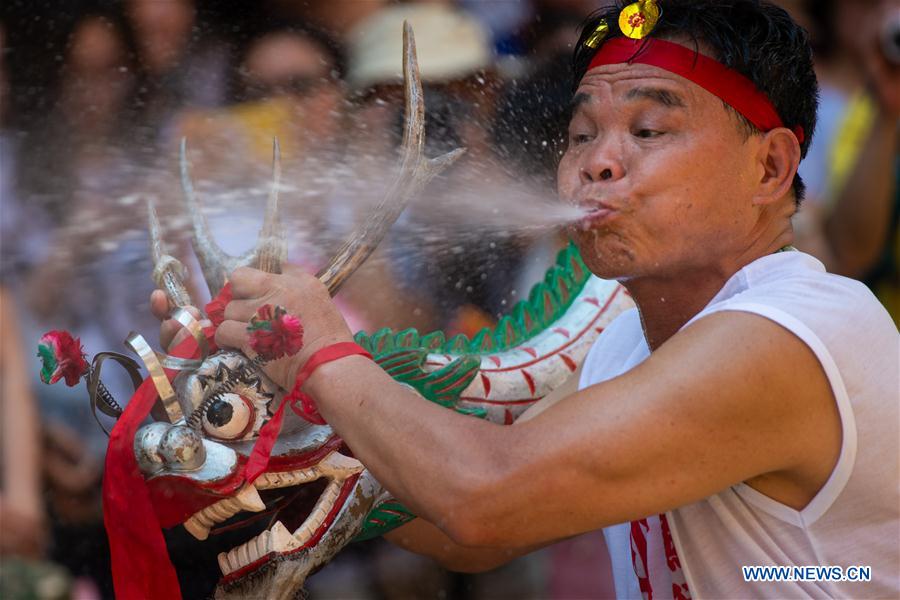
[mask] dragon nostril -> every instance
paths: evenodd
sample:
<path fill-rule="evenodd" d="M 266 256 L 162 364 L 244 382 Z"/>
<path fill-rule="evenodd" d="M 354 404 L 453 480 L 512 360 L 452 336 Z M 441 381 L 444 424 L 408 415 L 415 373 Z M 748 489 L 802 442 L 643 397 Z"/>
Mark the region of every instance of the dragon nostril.
<path fill-rule="evenodd" d="M 165 462 L 168 469 L 176 471 L 189 471 L 199 469 L 205 462 L 205 450 L 202 439 L 196 431 L 189 427 L 182 425 L 177 425 L 171 427 L 163 436 L 159 444 L 159 453 Z"/>
<path fill-rule="evenodd" d="M 167 423 L 161 422 L 154 422 L 143 427 L 136 433 L 134 441 L 134 449 L 137 462 L 140 469 L 144 474 L 151 475 L 161 471 L 164 467 L 164 461 L 162 457 L 159 453 L 160 441 L 171 426 Z"/>

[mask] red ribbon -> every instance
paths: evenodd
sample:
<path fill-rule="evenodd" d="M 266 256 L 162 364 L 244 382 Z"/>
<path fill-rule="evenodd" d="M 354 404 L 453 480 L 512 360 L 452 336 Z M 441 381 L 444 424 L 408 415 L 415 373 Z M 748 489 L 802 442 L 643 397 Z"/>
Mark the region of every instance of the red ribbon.
<path fill-rule="evenodd" d="M 169 557 L 159 521 L 144 478 L 137 465 L 133 445 L 135 433 L 159 397 L 151 378 L 147 378 L 137 390 L 112 430 L 106 455 L 103 483 L 103 504 L 104 522 L 110 545 L 112 575 L 116 599 L 132 599 L 163 598 L 177 600 L 181 598 L 177 576 Z M 172 351 L 172 355 L 181 358 L 197 358 L 200 354 L 197 342 L 191 337 L 183 341 Z M 203 332 L 214 349 L 214 329 L 208 328 Z M 166 370 L 166 374 L 171 380 L 177 371 Z"/>
<path fill-rule="evenodd" d="M 319 413 L 311 397 L 299 390 L 316 369 L 326 363 L 353 355 L 361 355 L 371 359 L 372 355 L 356 343 L 350 342 L 342 342 L 328 346 L 317 351 L 309 358 L 297 376 L 292 391 L 286 395 L 273 417 L 260 430 L 258 439 L 251 452 L 245 468 L 245 480 L 250 483 L 266 470 L 273 447 L 282 426 L 285 406 L 290 405 L 295 414 L 315 424 L 327 424 Z M 298 402 L 302 403 L 300 409 L 296 406 Z"/>
<path fill-rule="evenodd" d="M 204 309 L 208 317 L 216 328 L 224 321 L 224 312 L 227 305 L 232 299 L 231 283 L 227 281 L 216 297 L 212 298 L 210 302 L 205 305 Z"/>
<path fill-rule="evenodd" d="M 736 110 L 761 131 L 766 132 L 785 126 L 770 99 L 749 79 L 740 73 L 711 58 L 672 42 L 653 38 L 634 40 L 622 37 L 613 39 L 605 43 L 592 60 L 587 70 L 603 65 L 627 63 L 646 64 L 660 68 L 685 78 L 700 86 L 721 99 Z M 801 145 L 805 138 L 805 132 L 800 125 L 792 129 Z"/>

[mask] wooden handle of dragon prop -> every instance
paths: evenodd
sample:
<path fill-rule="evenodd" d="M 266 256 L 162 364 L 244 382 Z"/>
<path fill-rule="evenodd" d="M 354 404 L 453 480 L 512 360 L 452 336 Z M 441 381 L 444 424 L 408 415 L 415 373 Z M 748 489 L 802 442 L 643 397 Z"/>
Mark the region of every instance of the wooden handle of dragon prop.
<path fill-rule="evenodd" d="M 457 149 L 434 159 L 424 157 L 424 120 L 425 112 L 423 91 L 417 61 L 413 30 L 409 23 L 404 22 L 403 39 L 403 69 L 405 89 L 405 122 L 400 169 L 382 199 L 365 222 L 340 249 L 332 260 L 317 275 L 333 295 L 374 250 L 411 199 L 422 191 L 430 180 L 453 163 L 464 153 L 465 149 Z"/>

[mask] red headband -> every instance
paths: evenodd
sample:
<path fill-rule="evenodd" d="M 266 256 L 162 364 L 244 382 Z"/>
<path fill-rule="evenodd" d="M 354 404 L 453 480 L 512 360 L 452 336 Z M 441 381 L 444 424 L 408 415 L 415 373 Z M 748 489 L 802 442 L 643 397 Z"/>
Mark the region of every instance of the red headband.
<path fill-rule="evenodd" d="M 636 40 L 620 37 L 606 42 L 593 58 L 587 70 L 607 64 L 635 63 L 651 65 L 684 77 L 718 97 L 736 110 L 761 131 L 765 132 L 785 126 L 768 97 L 751 81 L 743 75 L 713 59 L 678 44 L 655 38 Z M 801 125 L 792 129 L 801 145 L 806 137 Z"/>

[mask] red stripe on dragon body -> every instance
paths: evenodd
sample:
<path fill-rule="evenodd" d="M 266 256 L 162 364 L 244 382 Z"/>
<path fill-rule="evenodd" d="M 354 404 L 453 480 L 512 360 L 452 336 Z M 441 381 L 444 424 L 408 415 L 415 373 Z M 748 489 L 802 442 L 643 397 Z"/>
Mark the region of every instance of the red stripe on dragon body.
<path fill-rule="evenodd" d="M 510 413 L 516 418 L 529 407 L 567 379 L 575 372 L 600 332 L 621 312 L 633 304 L 619 284 L 591 277 L 563 315 L 549 327 L 525 343 L 505 351 L 482 355 L 479 374 L 460 395 L 460 406 L 485 409 L 490 420 L 502 423 L 508 421 Z M 431 371 L 444 367 L 458 356 L 439 354 L 429 354 L 424 366 Z"/>

